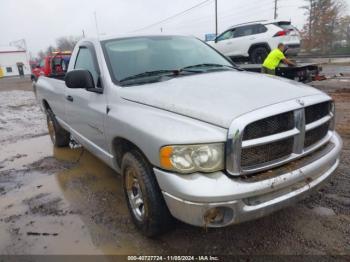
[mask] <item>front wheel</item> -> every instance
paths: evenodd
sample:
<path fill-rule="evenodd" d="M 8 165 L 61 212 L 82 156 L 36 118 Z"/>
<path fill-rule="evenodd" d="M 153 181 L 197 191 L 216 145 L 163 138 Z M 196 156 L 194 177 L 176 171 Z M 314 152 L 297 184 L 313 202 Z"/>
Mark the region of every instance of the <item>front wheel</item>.
<path fill-rule="evenodd" d="M 47 124 L 50 137 L 54 146 L 57 147 L 64 147 L 69 145 L 70 139 L 70 133 L 66 131 L 66 130 L 62 128 L 55 117 L 55 116 L 51 109 L 47 109 L 46 111 L 47 119 Z"/>
<path fill-rule="evenodd" d="M 152 237 L 158 235 L 167 231 L 173 226 L 173 219 L 167 207 L 154 175 L 152 168 L 142 154 L 135 150 L 132 151 L 127 153 L 123 156 L 121 169 L 123 178 L 123 186 L 126 199 L 130 214 L 135 225 L 145 236 Z"/>

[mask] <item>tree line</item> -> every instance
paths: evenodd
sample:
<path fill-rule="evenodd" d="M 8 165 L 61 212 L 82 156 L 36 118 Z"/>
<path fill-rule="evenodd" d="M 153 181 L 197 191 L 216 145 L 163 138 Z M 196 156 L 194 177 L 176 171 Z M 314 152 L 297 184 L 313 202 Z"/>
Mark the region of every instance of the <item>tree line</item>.
<path fill-rule="evenodd" d="M 37 57 L 38 60 L 40 60 L 56 51 L 73 51 L 74 48 L 76 44 L 82 37 L 70 36 L 66 37 L 64 36 L 56 39 L 56 45 L 54 46 L 52 45 L 48 46 L 46 50 L 42 50 L 38 52 Z"/>
<path fill-rule="evenodd" d="M 302 46 L 307 52 L 330 53 L 339 52 L 350 53 L 350 16 L 346 14 L 347 6 L 343 0 L 305 0 L 305 5 L 301 8 L 305 9 L 305 13 L 307 17 L 307 21 L 301 32 L 302 40 Z"/>

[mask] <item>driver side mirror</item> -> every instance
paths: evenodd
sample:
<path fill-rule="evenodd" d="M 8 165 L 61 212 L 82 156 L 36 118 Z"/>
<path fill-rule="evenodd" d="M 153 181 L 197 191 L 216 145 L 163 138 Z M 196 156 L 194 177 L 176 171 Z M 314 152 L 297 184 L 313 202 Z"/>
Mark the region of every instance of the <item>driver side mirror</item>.
<path fill-rule="evenodd" d="M 72 89 L 80 88 L 87 89 L 87 90 L 96 88 L 95 87 L 94 80 L 91 73 L 87 70 L 80 69 L 76 69 L 71 71 L 66 74 L 65 79 L 65 83 L 68 88 L 74 88 Z"/>

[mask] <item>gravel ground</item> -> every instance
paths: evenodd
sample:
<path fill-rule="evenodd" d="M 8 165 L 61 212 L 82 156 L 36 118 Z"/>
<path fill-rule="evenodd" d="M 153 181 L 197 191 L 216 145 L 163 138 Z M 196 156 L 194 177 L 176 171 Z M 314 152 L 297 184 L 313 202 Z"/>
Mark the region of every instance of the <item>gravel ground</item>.
<path fill-rule="evenodd" d="M 320 190 L 301 202 L 261 219 L 221 229 L 206 229 L 193 227 L 179 222 L 172 231 L 165 235 L 152 240 L 144 237 L 136 230 L 130 220 L 121 187 L 120 177 L 112 170 L 84 149 L 54 149 L 46 133 L 45 119 L 36 105 L 29 81 L 18 79 L 0 79 L 0 254 L 182 254 L 210 254 L 223 255 L 232 254 L 277 255 L 295 254 L 332 255 L 350 255 L 350 171 L 350 81 L 346 77 L 315 83 L 314 85 L 332 95 L 337 103 L 337 128 L 345 142 L 340 167 L 330 181 Z"/>

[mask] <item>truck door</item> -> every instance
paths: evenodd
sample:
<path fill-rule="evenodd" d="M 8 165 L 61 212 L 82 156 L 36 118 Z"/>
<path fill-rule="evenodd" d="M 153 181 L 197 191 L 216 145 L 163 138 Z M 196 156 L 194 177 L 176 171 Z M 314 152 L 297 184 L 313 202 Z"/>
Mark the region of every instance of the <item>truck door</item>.
<path fill-rule="evenodd" d="M 80 142 L 89 148 L 98 149 L 98 152 L 108 151 L 107 150 L 104 128 L 104 122 L 106 115 L 106 98 L 103 92 L 102 84 L 100 80 L 100 71 L 97 60 L 95 50 L 92 43 L 86 42 L 82 45 L 80 45 L 75 61 L 71 61 L 74 63 L 74 69 L 84 69 L 89 71 L 92 75 L 97 89 L 101 88 L 100 92 L 87 91 L 86 89 L 74 89 L 66 88 L 66 118 L 68 125 L 72 128 L 71 133 L 80 140 Z"/>
<path fill-rule="evenodd" d="M 255 24 L 251 25 L 247 25 L 236 28 L 233 35 L 233 41 L 232 41 L 234 49 L 232 50 L 235 50 L 233 54 L 235 56 L 241 55 L 248 56 L 249 54 L 248 55 L 249 48 L 253 45 L 257 43 L 265 43 L 266 41 L 266 35 L 264 34 L 267 30 L 267 29 L 264 25 L 260 24 Z"/>
<path fill-rule="evenodd" d="M 248 26 L 243 26 L 236 28 L 236 29 L 233 36 L 233 44 L 234 50 L 232 55 L 235 56 L 242 55 L 247 56 L 248 54 L 248 50 L 251 45 L 255 40 L 254 31 L 254 25 L 246 25 Z"/>

